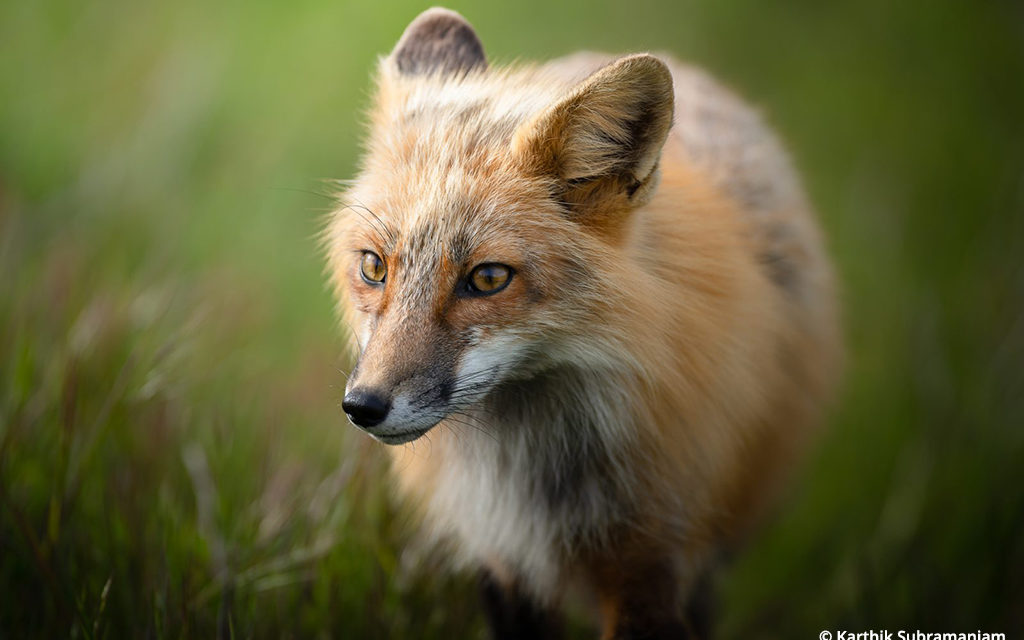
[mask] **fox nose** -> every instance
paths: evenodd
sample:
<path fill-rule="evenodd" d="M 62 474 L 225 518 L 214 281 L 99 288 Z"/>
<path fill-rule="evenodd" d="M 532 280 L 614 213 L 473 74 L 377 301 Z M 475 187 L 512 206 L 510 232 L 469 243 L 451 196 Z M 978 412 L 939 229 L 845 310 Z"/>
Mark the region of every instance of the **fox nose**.
<path fill-rule="evenodd" d="M 352 422 L 361 427 L 367 428 L 375 426 L 384 421 L 390 409 L 390 401 L 376 392 L 360 389 L 355 389 L 346 393 L 341 406 Z"/>

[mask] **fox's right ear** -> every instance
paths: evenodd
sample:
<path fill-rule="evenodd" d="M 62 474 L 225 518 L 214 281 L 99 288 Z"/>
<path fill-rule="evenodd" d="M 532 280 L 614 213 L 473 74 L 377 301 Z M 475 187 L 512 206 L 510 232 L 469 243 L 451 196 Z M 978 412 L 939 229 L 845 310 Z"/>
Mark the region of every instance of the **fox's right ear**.
<path fill-rule="evenodd" d="M 513 138 L 513 150 L 529 172 L 552 179 L 559 191 L 554 195 L 579 219 L 613 227 L 620 214 L 647 202 L 657 184 L 659 159 L 673 119 L 674 97 L 672 74 L 663 62 L 648 54 L 637 54 L 621 58 L 592 74 L 561 99 L 521 126 Z"/>
<path fill-rule="evenodd" d="M 388 59 L 402 75 L 441 75 L 462 74 L 472 71 L 486 70 L 487 62 L 483 47 L 471 25 L 459 14 L 451 10 L 435 7 L 425 11 L 412 21 L 403 34 Z"/>

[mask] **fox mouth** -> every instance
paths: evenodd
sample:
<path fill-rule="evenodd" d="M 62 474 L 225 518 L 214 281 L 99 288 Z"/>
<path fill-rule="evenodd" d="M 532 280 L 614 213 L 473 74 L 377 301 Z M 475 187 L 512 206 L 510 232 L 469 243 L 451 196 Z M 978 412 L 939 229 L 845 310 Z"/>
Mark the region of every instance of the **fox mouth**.
<path fill-rule="evenodd" d="M 428 432 L 433 426 L 422 429 L 416 429 L 398 433 L 386 434 L 371 434 L 374 438 L 383 443 L 389 445 L 398 445 L 411 442 L 419 438 Z"/>

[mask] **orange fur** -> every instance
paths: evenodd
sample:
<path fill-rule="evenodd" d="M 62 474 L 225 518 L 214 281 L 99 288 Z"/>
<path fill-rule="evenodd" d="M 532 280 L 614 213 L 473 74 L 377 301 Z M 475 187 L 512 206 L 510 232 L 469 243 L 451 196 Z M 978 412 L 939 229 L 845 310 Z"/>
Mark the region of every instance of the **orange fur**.
<path fill-rule="evenodd" d="M 538 67 L 488 69 L 472 31 L 457 14 L 432 9 L 414 22 L 393 55 L 382 60 L 363 169 L 326 230 L 330 275 L 360 357 L 348 387 L 371 389 L 392 399 L 395 407 L 375 436 L 385 439 L 429 429 L 429 444 L 393 447 L 399 491 L 421 507 L 427 533 L 450 544 L 458 564 L 481 564 L 535 601 L 554 605 L 566 583 L 582 583 L 600 598 L 608 638 L 625 625 L 652 625 L 681 617 L 695 586 L 723 551 L 736 547 L 762 518 L 820 416 L 837 378 L 841 353 L 831 273 L 816 226 L 782 150 L 752 111 L 703 74 L 663 57 L 580 54 Z M 515 274 L 506 289 L 492 296 L 468 296 L 461 287 L 469 268 L 484 263 L 508 264 Z M 357 266 L 361 250 L 382 257 L 389 273 L 382 287 L 362 282 Z M 470 390 L 439 390 L 467 368 L 479 378 Z"/>

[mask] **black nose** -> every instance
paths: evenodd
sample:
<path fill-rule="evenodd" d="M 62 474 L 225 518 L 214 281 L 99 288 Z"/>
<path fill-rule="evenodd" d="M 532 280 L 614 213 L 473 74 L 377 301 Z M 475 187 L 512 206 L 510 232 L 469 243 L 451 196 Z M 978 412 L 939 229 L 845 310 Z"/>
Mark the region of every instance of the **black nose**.
<path fill-rule="evenodd" d="M 390 401 L 375 392 L 359 389 L 354 389 L 346 394 L 343 400 L 342 407 L 352 421 L 359 426 L 367 428 L 372 427 L 384 421 L 390 409 Z"/>

